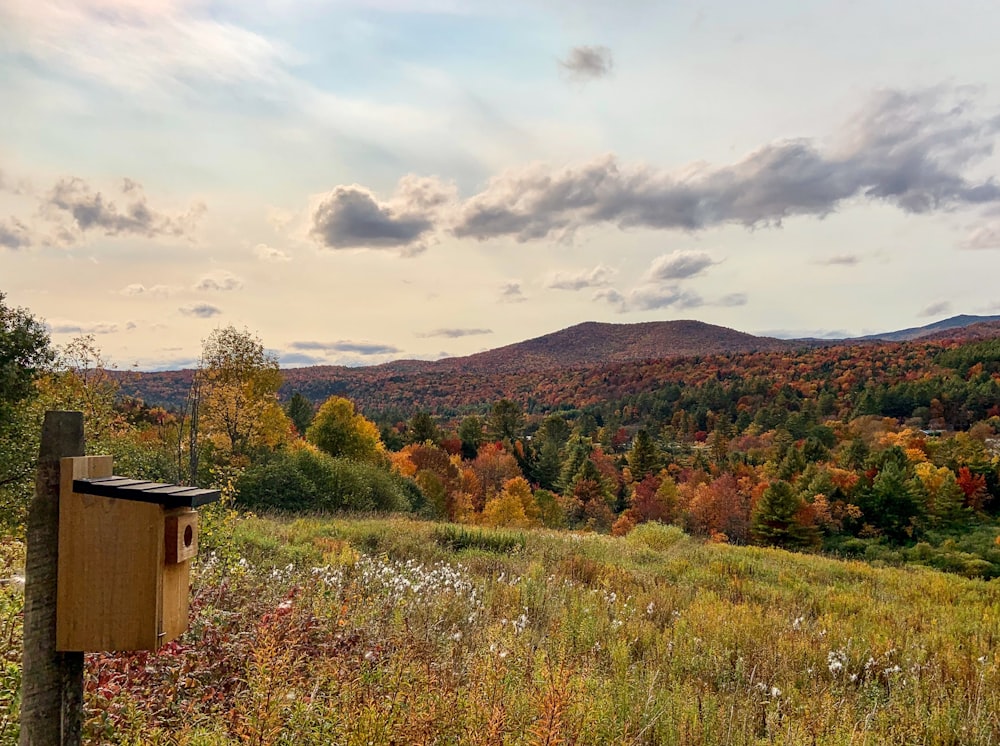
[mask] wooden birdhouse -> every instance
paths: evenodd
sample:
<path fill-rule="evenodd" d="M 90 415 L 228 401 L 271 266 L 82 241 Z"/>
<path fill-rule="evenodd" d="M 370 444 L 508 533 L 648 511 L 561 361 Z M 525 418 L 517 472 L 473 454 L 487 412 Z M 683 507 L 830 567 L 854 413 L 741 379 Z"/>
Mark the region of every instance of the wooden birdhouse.
<path fill-rule="evenodd" d="M 194 508 L 220 499 L 220 492 L 114 476 L 111 456 L 63 458 L 61 462 L 56 620 L 56 649 L 60 651 L 118 651 L 155 650 L 187 630 L 191 560 L 198 551 L 198 515 Z"/>

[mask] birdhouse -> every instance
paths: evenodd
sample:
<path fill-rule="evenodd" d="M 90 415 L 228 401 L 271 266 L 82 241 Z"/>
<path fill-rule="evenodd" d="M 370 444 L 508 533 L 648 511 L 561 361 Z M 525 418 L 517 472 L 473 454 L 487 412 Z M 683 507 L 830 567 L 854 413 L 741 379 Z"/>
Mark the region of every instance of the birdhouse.
<path fill-rule="evenodd" d="M 111 456 L 62 458 L 59 512 L 56 624 L 56 649 L 60 651 L 118 651 L 155 650 L 187 630 L 191 560 L 196 556 L 198 545 L 198 514 L 194 508 L 220 499 L 220 492 L 114 476 Z"/>

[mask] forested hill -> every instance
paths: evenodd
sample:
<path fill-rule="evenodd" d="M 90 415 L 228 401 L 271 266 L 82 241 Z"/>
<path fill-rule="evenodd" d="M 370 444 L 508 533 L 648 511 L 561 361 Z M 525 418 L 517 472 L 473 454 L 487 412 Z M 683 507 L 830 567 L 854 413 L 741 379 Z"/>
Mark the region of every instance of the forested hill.
<path fill-rule="evenodd" d="M 865 336 L 856 339 L 861 340 L 894 341 L 905 341 L 919 339 L 942 338 L 951 336 L 953 332 L 975 326 L 967 336 L 972 337 L 978 332 L 980 337 L 993 336 L 1000 327 L 1000 316 L 977 316 L 962 314 L 923 326 Z"/>
<path fill-rule="evenodd" d="M 628 324 L 586 322 L 536 338 L 464 357 L 449 358 L 434 363 L 434 369 L 468 373 L 518 373 L 571 368 L 588 368 L 605 364 L 682 357 L 701 354 L 730 353 L 797 348 L 801 343 L 767 337 L 760 337 L 728 328 L 691 320 L 679 320 Z"/>
<path fill-rule="evenodd" d="M 520 378 L 528 374 L 593 369 L 607 365 L 679 358 L 695 355 L 787 350 L 815 344 L 757 336 L 693 320 L 681 320 L 630 324 L 586 322 L 536 338 L 463 357 L 455 357 L 434 361 L 402 360 L 368 367 L 314 366 L 284 370 L 284 392 L 297 391 L 318 402 L 335 393 L 354 399 L 363 409 L 395 407 L 448 408 L 470 404 L 469 397 L 488 402 L 493 394 L 503 395 Z M 151 404 L 176 408 L 182 406 L 191 384 L 192 370 L 129 374 L 123 382 L 123 389 Z"/>
<path fill-rule="evenodd" d="M 370 367 L 317 366 L 284 370 L 283 397 L 298 391 L 317 404 L 333 394 L 349 397 L 367 414 L 393 411 L 405 416 L 419 410 L 448 415 L 487 407 L 501 398 L 515 399 L 534 412 L 568 406 L 579 407 L 647 392 L 675 383 L 693 384 L 704 379 L 759 376 L 819 381 L 842 375 L 854 381 L 893 384 L 896 376 L 917 377 L 928 373 L 938 351 L 964 342 L 1000 337 L 1000 322 L 991 322 L 942 330 L 911 342 L 884 342 L 853 340 L 783 340 L 756 336 L 692 320 L 635 324 L 586 323 L 520 343 L 468 356 L 432 361 L 403 360 Z M 122 390 L 154 405 L 181 408 L 190 387 L 192 370 L 127 375 Z M 905 374 L 897 362 L 908 359 Z"/>

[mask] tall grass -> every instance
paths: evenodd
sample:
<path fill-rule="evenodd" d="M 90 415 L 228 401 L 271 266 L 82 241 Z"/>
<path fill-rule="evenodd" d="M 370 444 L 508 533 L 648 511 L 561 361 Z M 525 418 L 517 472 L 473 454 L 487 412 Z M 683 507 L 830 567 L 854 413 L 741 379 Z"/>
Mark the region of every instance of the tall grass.
<path fill-rule="evenodd" d="M 879 568 L 768 549 L 702 544 L 669 527 L 641 527 L 627 539 L 541 531 L 520 532 L 511 552 L 508 533 L 482 529 L 462 540 L 440 525 L 401 519 L 280 520 L 249 518 L 236 522 L 229 540 L 236 551 L 206 553 L 196 573 L 191 631 L 156 655 L 89 655 L 87 674 L 87 736 L 97 743 L 287 744 L 1000 744 L 1000 586 L 920 568 Z"/>

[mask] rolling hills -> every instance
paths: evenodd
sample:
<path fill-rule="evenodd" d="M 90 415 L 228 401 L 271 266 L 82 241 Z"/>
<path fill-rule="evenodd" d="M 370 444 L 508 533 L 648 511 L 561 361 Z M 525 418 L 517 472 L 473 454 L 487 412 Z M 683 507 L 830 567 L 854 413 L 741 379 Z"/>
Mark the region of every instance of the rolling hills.
<path fill-rule="evenodd" d="M 749 356 L 745 362 L 713 363 L 738 374 L 741 368 L 780 365 L 784 355 L 834 347 L 868 347 L 909 341 L 941 344 L 1000 336 L 1000 317 L 958 316 L 926 326 L 860 338 L 840 340 L 788 340 L 754 335 L 693 320 L 617 324 L 586 322 L 532 339 L 467 356 L 430 361 L 402 360 L 366 367 L 318 366 L 284 369 L 283 397 L 297 391 L 316 403 L 334 394 L 349 397 L 365 412 L 396 411 L 404 415 L 423 408 L 443 415 L 473 409 L 506 397 L 547 408 L 571 402 L 576 406 L 606 397 L 647 390 L 666 381 L 699 374 L 693 371 L 678 373 L 679 361 L 708 356 Z M 182 408 L 192 380 L 193 370 L 130 374 L 123 377 L 123 391 L 150 404 L 174 408 Z"/>

